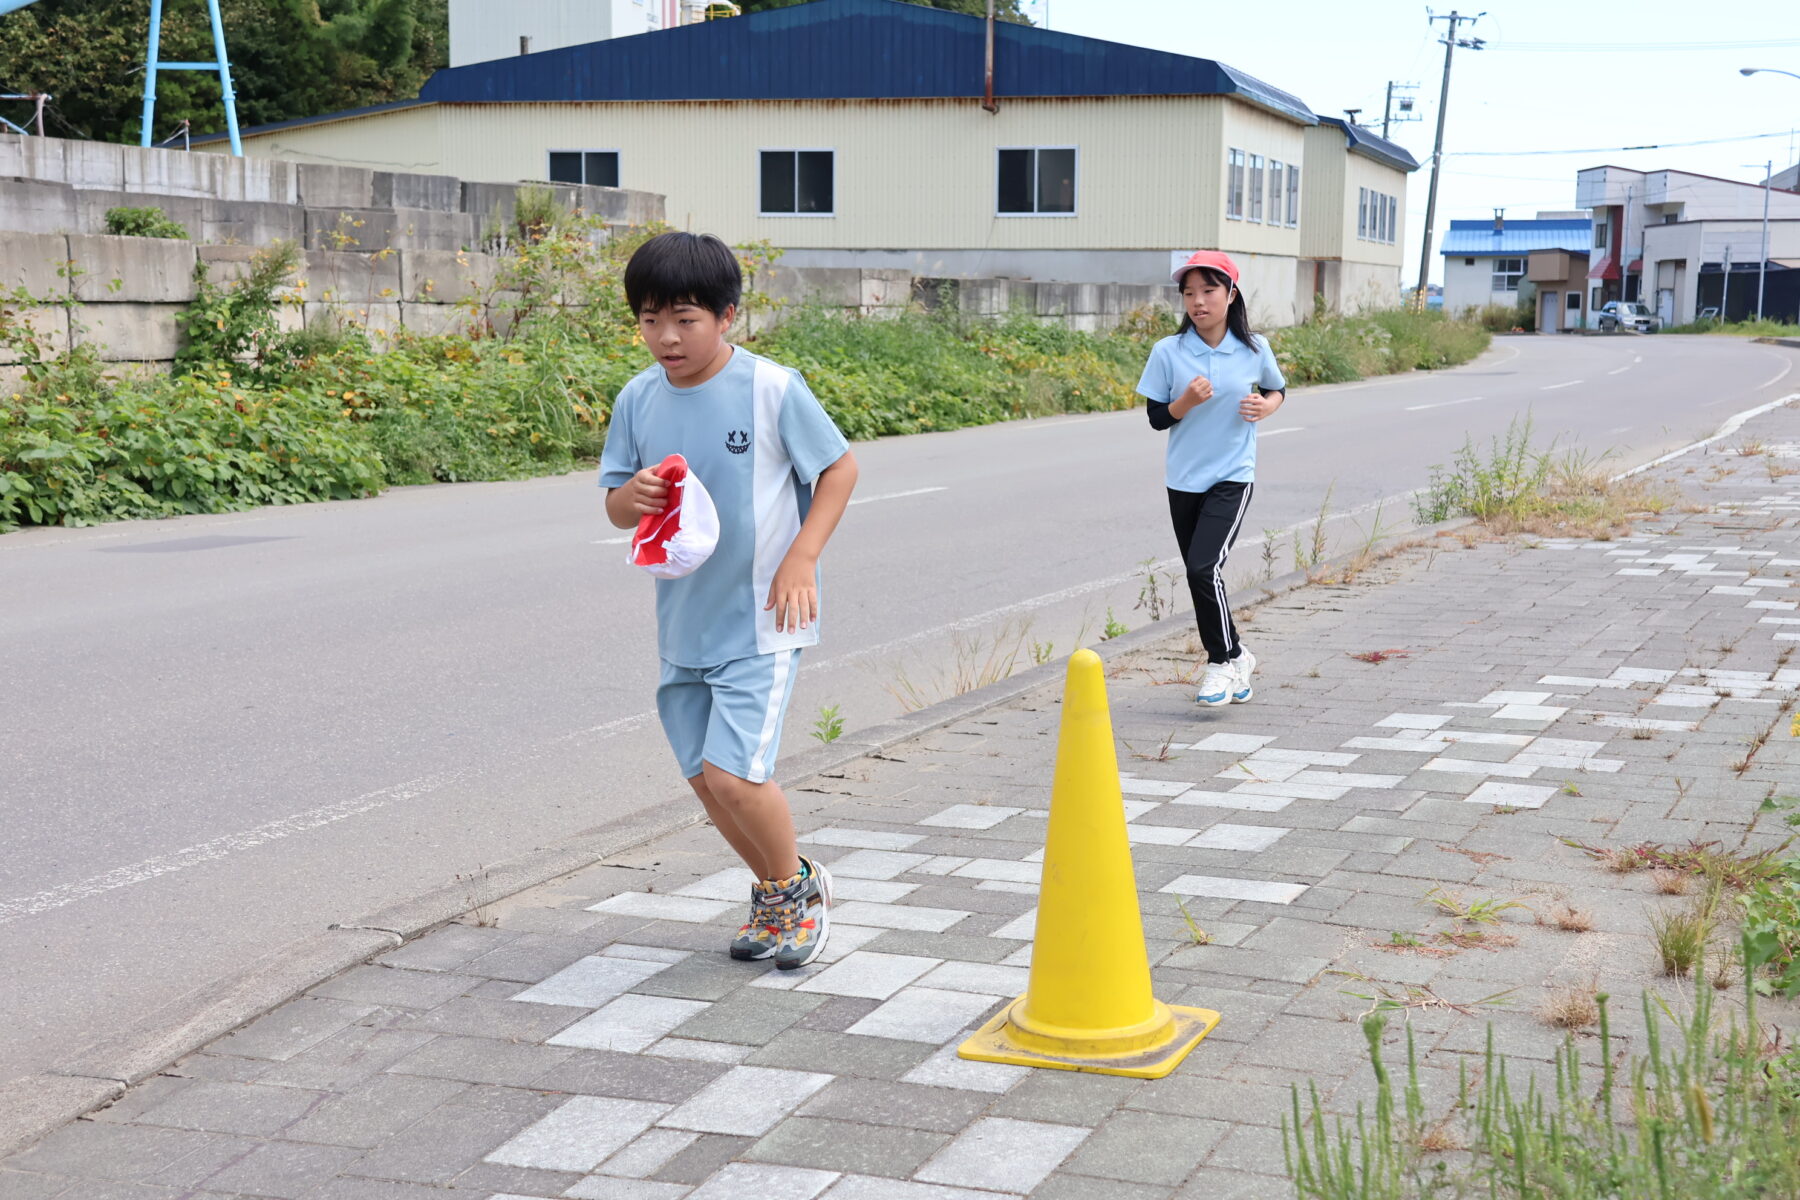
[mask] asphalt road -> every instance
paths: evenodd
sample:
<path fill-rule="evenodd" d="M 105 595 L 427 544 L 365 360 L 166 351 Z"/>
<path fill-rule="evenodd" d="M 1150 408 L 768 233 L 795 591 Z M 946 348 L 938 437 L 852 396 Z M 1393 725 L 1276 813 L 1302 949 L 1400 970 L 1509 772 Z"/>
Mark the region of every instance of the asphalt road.
<path fill-rule="evenodd" d="M 668 802 L 680 786 L 651 711 L 655 669 L 651 589 L 602 515 L 591 473 L 527 482 L 400 489 L 373 500 L 0 537 L 0 829 L 0 1082 L 41 1068 L 153 1008 L 286 942 L 633 811 Z M 1136 627 L 1144 561 L 1173 555 L 1159 468 L 1162 442 L 1137 412 L 1047 420 L 859 445 L 860 494 L 826 555 L 825 644 L 808 654 L 785 736 L 789 750 L 805 744 L 820 707 L 838 704 L 851 731 L 900 712 L 899 694 L 934 700 L 956 669 L 1047 642 L 1061 655 L 1115 617 Z M 1728 415 L 1800 389 L 1797 352 L 1714 337 L 1503 338 L 1480 362 L 1452 371 L 1299 391 L 1263 429 L 1257 496 L 1233 568 L 1246 581 L 1263 570 L 1255 531 L 1311 525 L 1329 488 L 1333 539 L 1351 545 L 1377 520 L 1389 528 L 1408 518 L 1403 498 L 1470 436 L 1483 440 L 1529 412 L 1538 431 L 1633 465 L 1711 433 Z M 1285 538 L 1271 565 L 1292 567 Z"/>

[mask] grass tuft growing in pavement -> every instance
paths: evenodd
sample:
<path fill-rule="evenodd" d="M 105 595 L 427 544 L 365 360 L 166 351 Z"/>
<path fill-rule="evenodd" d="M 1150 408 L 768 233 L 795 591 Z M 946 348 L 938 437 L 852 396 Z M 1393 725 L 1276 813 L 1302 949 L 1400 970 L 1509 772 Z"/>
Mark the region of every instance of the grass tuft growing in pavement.
<path fill-rule="evenodd" d="M 1382 1057 L 1386 1015 L 1374 1012 L 1362 1021 L 1375 1081 L 1373 1107 L 1359 1105 L 1354 1119 L 1325 1113 L 1316 1086 L 1292 1089 L 1290 1111 L 1283 1119 L 1284 1151 L 1299 1200 L 1419 1200 L 1477 1195 L 1497 1200 L 1763 1200 L 1800 1195 L 1800 1051 L 1777 1055 L 1758 1025 L 1753 994 L 1743 1020 L 1719 1029 L 1711 987 L 1697 980 L 1690 1016 L 1678 1019 L 1661 1000 L 1645 993 L 1646 1052 L 1621 1063 L 1612 1051 L 1606 994 L 1590 995 L 1601 1047 L 1598 1089 L 1573 1033 L 1556 1054 L 1553 1085 L 1534 1078 L 1517 1082 L 1506 1058 L 1495 1051 L 1492 1026 L 1478 1074 L 1459 1060 L 1456 1098 L 1441 1119 L 1427 1120 L 1416 1047 L 1408 1030 L 1405 1075 L 1397 1079 Z M 1584 1004 L 1558 1008 L 1557 1023 L 1576 1029 L 1588 1023 Z M 1746 941 L 1739 963 L 1753 976 L 1757 959 Z"/>
<path fill-rule="evenodd" d="M 1427 524 L 1459 517 L 1474 517 L 1495 534 L 1525 533 L 1539 536 L 1586 537 L 1604 541 L 1630 532 L 1634 520 L 1661 513 L 1669 507 L 1670 497 L 1641 478 L 1615 479 L 1606 468 L 1606 457 L 1552 444 L 1542 448 L 1534 446 L 1533 423 L 1528 417 L 1511 422 L 1505 434 L 1490 438 L 1485 449 L 1469 438 L 1448 465 L 1433 465 L 1427 487 L 1413 499 L 1416 517 Z"/>

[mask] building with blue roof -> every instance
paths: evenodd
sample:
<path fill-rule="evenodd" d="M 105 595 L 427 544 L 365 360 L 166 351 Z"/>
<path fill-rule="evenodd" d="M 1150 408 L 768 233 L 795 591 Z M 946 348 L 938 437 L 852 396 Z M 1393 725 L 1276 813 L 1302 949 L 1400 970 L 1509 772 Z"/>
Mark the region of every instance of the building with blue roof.
<path fill-rule="evenodd" d="M 416 99 L 242 131 L 246 154 L 458 176 L 474 180 L 556 180 L 660 192 L 672 222 L 741 243 L 766 240 L 784 249 L 787 265 L 905 267 L 924 274 L 1139 283 L 1167 281 L 1171 255 L 1218 247 L 1235 255 L 1258 320 L 1281 325 L 1309 312 L 1327 271 L 1304 263 L 1356 263 L 1356 287 L 1391 305 L 1399 289 L 1399 198 L 1416 163 L 1403 149 L 1358 128 L 1318 118 L 1300 97 L 1223 62 L 1014 24 L 996 23 L 990 77 L 986 20 L 893 0 L 818 0 L 793 7 L 460 65 L 434 73 Z M 1319 185 L 1337 193 L 1314 201 Z"/>
<path fill-rule="evenodd" d="M 1439 248 L 1444 260 L 1444 311 L 1454 313 L 1491 306 L 1518 306 L 1522 289 L 1528 297 L 1533 291 L 1558 294 L 1557 311 L 1547 316 L 1548 329 L 1580 326 L 1585 274 L 1594 236 L 1593 219 L 1584 214 L 1544 215 L 1534 219 L 1512 219 L 1498 213 L 1493 220 L 1452 220 Z M 1535 254 L 1540 264 L 1534 273 L 1530 267 Z M 1575 280 L 1571 288 L 1562 286 L 1567 279 Z M 1572 290 L 1573 300 L 1562 294 Z"/>

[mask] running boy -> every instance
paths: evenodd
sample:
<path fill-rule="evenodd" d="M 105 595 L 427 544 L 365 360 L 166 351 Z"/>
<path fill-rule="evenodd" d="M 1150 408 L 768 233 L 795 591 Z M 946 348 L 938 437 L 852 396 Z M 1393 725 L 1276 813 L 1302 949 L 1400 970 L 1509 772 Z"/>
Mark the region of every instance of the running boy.
<path fill-rule="evenodd" d="M 1181 293 L 1185 315 L 1176 334 L 1156 343 L 1136 390 L 1148 400 L 1148 420 L 1155 430 L 1171 430 L 1166 451 L 1166 483 L 1177 542 L 1186 566 L 1199 632 L 1209 660 L 1195 699 L 1207 707 L 1250 701 L 1256 657 L 1241 644 L 1229 607 L 1223 576 L 1226 557 L 1240 529 L 1252 495 L 1256 452 L 1255 424 L 1280 409 L 1287 385 L 1266 338 L 1251 333 L 1236 264 L 1223 252 L 1201 250 L 1172 272 Z"/>
<path fill-rule="evenodd" d="M 798 374 L 725 341 L 740 299 L 742 279 L 736 255 L 716 237 L 671 231 L 649 240 L 631 257 L 624 275 L 625 296 L 656 363 L 624 386 L 615 402 L 600 465 L 607 516 L 622 529 L 664 509 L 669 487 L 654 469 L 667 456 L 678 453 L 715 502 L 720 529 L 715 550 L 690 575 L 656 581 L 660 678 L 656 705 L 679 767 L 718 830 L 753 873 L 750 916 L 729 948 L 734 959 L 773 959 L 785 971 L 813 961 L 826 943 L 832 879 L 820 864 L 799 855 L 788 803 L 772 776 L 801 648 L 817 644 L 819 617 L 818 559 L 850 500 L 858 468 L 845 440 Z"/>

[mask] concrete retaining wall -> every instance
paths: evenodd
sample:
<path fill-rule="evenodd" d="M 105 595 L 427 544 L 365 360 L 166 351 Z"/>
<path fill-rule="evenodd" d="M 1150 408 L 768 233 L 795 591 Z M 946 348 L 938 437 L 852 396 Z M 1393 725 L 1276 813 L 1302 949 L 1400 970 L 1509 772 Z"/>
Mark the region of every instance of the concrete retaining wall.
<path fill-rule="evenodd" d="M 143 148 L 106 143 L 0 134 L 0 232 L 104 234 L 106 210 L 115 207 L 157 207 L 185 227 L 195 242 L 262 245 L 277 239 L 294 240 L 311 249 L 460 251 L 473 247 L 484 233 L 510 222 L 521 186 L 550 186 L 561 206 L 599 216 L 610 228 L 641 226 L 664 219 L 664 197 L 651 193 L 575 185 L 464 181 L 454 177 Z"/>

